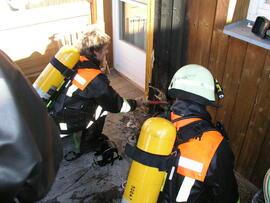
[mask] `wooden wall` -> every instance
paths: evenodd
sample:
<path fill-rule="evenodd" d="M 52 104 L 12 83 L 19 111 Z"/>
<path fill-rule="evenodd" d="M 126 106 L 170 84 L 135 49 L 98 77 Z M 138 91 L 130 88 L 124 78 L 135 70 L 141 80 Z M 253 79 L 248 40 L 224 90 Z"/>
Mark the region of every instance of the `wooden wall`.
<path fill-rule="evenodd" d="M 156 18 L 155 31 L 154 40 L 155 60 L 153 72 L 153 84 L 157 86 L 159 80 L 161 89 L 166 90 L 172 72 L 179 68 L 181 64 L 189 64 L 193 63 L 202 65 L 208 68 L 224 87 L 225 99 L 221 101 L 222 107 L 218 109 L 209 109 L 214 120 L 218 120 L 222 122 L 227 130 L 236 159 L 236 170 L 245 177 L 260 188 L 265 174 L 270 165 L 270 158 L 268 154 L 270 147 L 270 99 L 270 51 L 229 36 L 223 33 L 223 29 L 227 19 L 227 13 L 230 0 L 190 0 L 186 1 L 184 21 L 184 26 L 180 20 L 177 26 L 172 26 L 175 19 L 181 19 L 181 15 L 174 16 L 175 12 L 178 8 L 173 5 L 180 1 L 174 0 L 156 0 Z M 241 19 L 239 12 L 243 15 L 245 14 L 248 2 L 241 0 L 237 0 L 235 15 L 234 19 Z M 175 49 L 176 44 L 182 44 L 182 50 Z M 183 32 L 174 32 L 175 28 L 182 31 Z M 178 33 L 178 39 L 174 35 Z M 184 55 L 182 58 L 181 51 Z M 182 4 L 179 8 L 183 8 Z"/>
<path fill-rule="evenodd" d="M 185 0 L 177 1 L 179 0 L 155 0 L 154 31 L 153 47 L 154 51 L 154 61 L 152 73 L 152 78 L 151 85 L 160 89 L 166 91 L 172 77 L 175 72 L 183 63 L 183 57 L 184 48 L 183 50 L 184 42 L 183 44 L 184 30 L 185 4 Z M 149 97 L 153 99 L 153 91 L 149 88 Z"/>
<path fill-rule="evenodd" d="M 221 101 L 222 107 L 217 110 L 210 110 L 214 119 L 223 122 L 229 134 L 230 140 L 236 159 L 236 170 L 245 177 L 260 187 L 264 175 L 270 165 L 270 158 L 266 155 L 270 148 L 270 104 L 269 100 L 270 94 L 270 51 L 226 35 L 222 32 L 226 19 L 229 0 L 214 0 L 210 1 L 198 0 L 188 0 L 187 5 L 186 22 L 187 30 L 186 34 L 187 38 L 185 63 L 197 63 L 209 68 L 212 73 L 221 83 L 224 89 L 225 99 Z"/>

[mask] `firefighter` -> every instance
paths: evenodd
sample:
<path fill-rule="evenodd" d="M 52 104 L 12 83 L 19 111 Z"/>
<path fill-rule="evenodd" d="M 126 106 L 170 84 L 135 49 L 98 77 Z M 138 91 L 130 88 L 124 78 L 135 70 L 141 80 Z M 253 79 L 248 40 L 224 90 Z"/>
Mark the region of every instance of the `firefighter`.
<path fill-rule="evenodd" d="M 102 134 L 102 132 L 106 116 L 109 112 L 116 113 L 123 112 L 123 113 L 135 110 L 138 105 L 141 105 L 141 98 L 134 99 L 123 99 L 110 85 L 110 83 L 106 75 L 101 72 L 100 67 L 101 62 L 105 59 L 110 41 L 110 37 L 105 33 L 96 27 L 91 27 L 89 30 L 85 31 L 77 46 L 80 54 L 79 61 L 76 66 L 76 74 L 73 79 L 65 88 L 58 97 L 50 111 L 50 113 L 59 126 L 61 133 L 67 134 L 81 131 L 80 152 L 81 154 L 86 152 L 95 151 L 100 153 L 106 149 L 106 141 L 108 138 Z"/>
<path fill-rule="evenodd" d="M 212 124 L 211 117 L 206 108 L 208 106 L 219 107 L 214 103 L 215 99 L 215 82 L 210 72 L 205 68 L 199 65 L 191 64 L 181 67 L 175 74 L 172 79 L 168 89 L 168 96 L 176 100 L 170 108 L 170 119 L 177 130 L 177 138 L 175 142 L 175 150 L 177 154 L 174 164 L 170 167 L 163 191 L 160 193 L 158 203 L 178 202 L 199 203 L 236 203 L 238 200 L 238 193 L 237 182 L 234 173 L 234 156 L 230 147 L 224 131 L 221 127 L 218 128 Z"/>

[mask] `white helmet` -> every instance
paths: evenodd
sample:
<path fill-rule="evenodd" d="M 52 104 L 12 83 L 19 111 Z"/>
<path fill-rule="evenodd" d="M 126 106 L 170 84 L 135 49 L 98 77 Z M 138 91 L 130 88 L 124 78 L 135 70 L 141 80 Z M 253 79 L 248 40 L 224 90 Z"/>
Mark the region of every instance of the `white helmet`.
<path fill-rule="evenodd" d="M 174 98 L 178 98 L 184 100 L 189 100 L 205 105 L 218 106 L 212 102 L 216 101 L 215 100 L 215 82 L 213 77 L 211 73 L 205 67 L 195 64 L 189 64 L 191 65 L 186 65 L 180 68 L 174 75 L 169 86 L 168 91 L 169 96 Z"/>

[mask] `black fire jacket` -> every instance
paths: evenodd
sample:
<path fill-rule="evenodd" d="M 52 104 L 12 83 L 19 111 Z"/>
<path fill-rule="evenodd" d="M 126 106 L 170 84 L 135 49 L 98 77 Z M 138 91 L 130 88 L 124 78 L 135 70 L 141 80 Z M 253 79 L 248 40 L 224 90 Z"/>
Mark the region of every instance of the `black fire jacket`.
<path fill-rule="evenodd" d="M 192 187 L 188 198 L 187 203 L 236 203 L 238 200 L 238 194 L 237 183 L 234 174 L 233 170 L 234 166 L 234 156 L 229 145 L 228 140 L 224 138 L 218 147 L 210 163 L 204 182 L 196 181 Z M 198 117 L 210 121 L 211 117 L 206 110 L 205 106 L 194 103 L 184 101 L 180 101 L 171 106 L 171 111 L 175 114 L 180 115 L 184 117 L 191 116 Z M 163 192 L 161 192 L 158 203 L 172 203 L 176 202 L 176 197 L 185 177 L 175 172 L 172 181 L 167 180 Z"/>
<path fill-rule="evenodd" d="M 103 111 L 106 111 L 114 113 L 133 111 L 136 107 L 136 101 L 130 99 L 124 100 L 110 85 L 110 83 L 106 75 L 101 73 L 91 81 L 83 91 L 79 89 L 73 92 L 71 97 L 66 95 L 70 85 L 66 88 L 63 91 L 55 103 L 52 112 L 53 116 L 58 123 L 63 122 L 67 122 L 69 127 L 68 132 L 74 132 L 85 128 L 88 122 L 93 119 L 96 110 L 98 106 L 101 106 Z M 80 61 L 77 65 L 77 69 L 95 69 L 100 70 L 100 62 L 94 58 L 88 57 L 89 61 Z"/>

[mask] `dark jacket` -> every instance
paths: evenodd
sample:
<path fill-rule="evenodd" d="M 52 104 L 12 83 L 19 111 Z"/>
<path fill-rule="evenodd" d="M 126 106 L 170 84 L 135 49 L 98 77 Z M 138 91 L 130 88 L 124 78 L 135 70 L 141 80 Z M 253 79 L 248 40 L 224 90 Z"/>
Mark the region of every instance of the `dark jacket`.
<path fill-rule="evenodd" d="M 1 99 L 0 106 L 0 185 L 0 202 L 3 203 L 13 202 L 14 197 L 23 202 L 33 202 L 41 199 L 48 193 L 53 183 L 62 159 L 62 147 L 58 129 L 54 122 L 47 114 L 47 110 L 36 92 L 31 85 L 23 75 L 14 62 L 0 50 L 0 76 L 1 80 L 0 85 L 0 95 Z"/>
<path fill-rule="evenodd" d="M 237 183 L 234 174 L 233 170 L 234 166 L 234 156 L 229 145 L 228 140 L 224 138 L 219 145 L 211 161 L 208 169 L 206 175 L 204 182 L 200 182 L 197 179 L 191 189 L 187 202 L 190 203 L 236 203 L 238 200 L 238 194 Z M 191 116 L 201 118 L 210 122 L 211 117 L 206 110 L 205 106 L 200 105 L 195 103 L 181 101 L 174 104 L 171 108 L 172 112 L 178 115 L 183 116 L 183 118 Z M 160 203 L 175 202 L 176 197 L 185 177 L 175 172 L 172 181 L 167 180 L 163 191 L 160 195 L 159 200 Z"/>
<path fill-rule="evenodd" d="M 84 90 L 77 89 L 72 95 L 71 97 L 67 96 L 66 94 L 70 86 L 70 85 L 66 88 L 63 91 L 55 103 L 53 109 L 53 116 L 58 123 L 65 121 L 69 126 L 69 132 L 74 132 L 85 128 L 88 122 L 93 119 L 94 113 L 98 106 L 101 106 L 103 111 L 115 113 L 121 112 L 122 107 L 125 102 L 130 106 L 130 111 L 133 111 L 136 107 L 136 100 L 124 100 L 110 85 L 110 83 L 106 75 L 101 73 L 94 78 L 86 87 Z M 82 69 L 95 69 L 100 70 L 100 63 L 96 59 L 88 57 L 89 60 L 80 61 L 77 65 L 77 70 Z"/>

